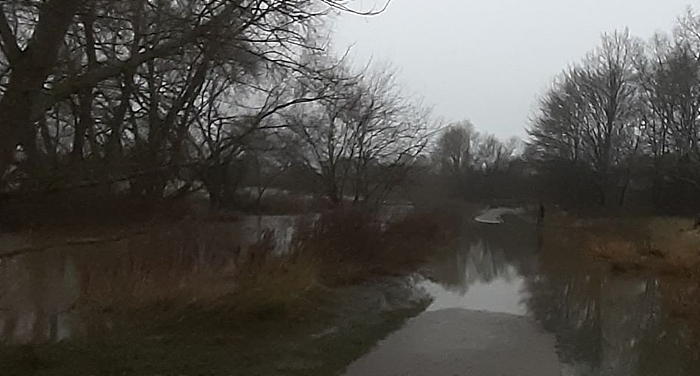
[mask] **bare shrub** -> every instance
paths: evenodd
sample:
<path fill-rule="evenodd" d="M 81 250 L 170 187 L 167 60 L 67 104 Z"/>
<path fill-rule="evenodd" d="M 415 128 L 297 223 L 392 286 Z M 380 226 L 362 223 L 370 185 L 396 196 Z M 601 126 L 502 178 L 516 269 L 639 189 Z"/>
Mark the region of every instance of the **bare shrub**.
<path fill-rule="evenodd" d="M 317 286 L 317 265 L 311 260 L 275 254 L 274 233 L 270 231 L 263 232 L 259 240 L 245 250 L 241 250 L 240 239 L 232 235 L 231 224 L 183 222 L 159 231 L 155 231 L 126 239 L 112 249 L 86 249 L 75 256 L 83 288 L 81 306 L 88 310 L 125 312 L 159 307 L 163 308 L 196 304 L 210 306 L 232 303 L 236 311 L 253 314 L 283 310 Z"/>
<path fill-rule="evenodd" d="M 198 225 L 194 223 L 173 224 L 166 229 L 156 230 L 122 240 L 108 247 L 104 245 L 94 246 L 76 253 L 75 257 L 83 288 L 83 305 L 89 308 L 107 310 L 136 308 L 153 304 L 166 304 L 185 303 L 196 300 L 217 298 L 232 288 L 235 269 L 234 254 L 239 242 L 225 226 L 216 224 Z"/>
<path fill-rule="evenodd" d="M 449 239 L 448 233 L 456 228 L 456 216 L 439 211 L 414 213 L 383 226 L 377 218 L 376 212 L 365 208 L 354 208 L 325 213 L 314 223 L 301 223 L 294 241 L 293 252 L 296 258 L 314 260 L 320 267 L 320 276 L 323 281 L 330 284 L 354 283 L 378 275 L 401 274 L 413 271 L 436 249 L 442 239 Z"/>
<path fill-rule="evenodd" d="M 236 284 L 231 301 L 235 302 L 235 310 L 241 312 L 259 316 L 285 312 L 294 304 L 319 286 L 319 277 L 318 266 L 313 260 L 294 258 L 285 256 L 271 259 L 254 272 L 241 273 L 236 279 Z"/>
<path fill-rule="evenodd" d="M 166 226 L 118 241 L 108 246 L 95 244 L 73 254 L 83 290 L 81 304 L 83 308 L 100 311 L 126 311 L 157 306 L 169 307 L 196 304 L 233 304 L 236 311 L 253 313 L 282 311 L 320 286 L 358 283 L 377 276 L 406 274 L 416 270 L 443 240 L 449 240 L 450 231 L 456 228 L 455 215 L 438 211 L 417 212 L 385 224 L 380 222 L 375 211 L 363 207 L 323 213 L 319 218 L 299 221 L 289 253 L 276 254 L 274 232 L 264 231 L 258 241 L 245 249 L 241 247 L 241 240 L 232 229 L 233 224 L 224 222 L 183 222 Z"/>

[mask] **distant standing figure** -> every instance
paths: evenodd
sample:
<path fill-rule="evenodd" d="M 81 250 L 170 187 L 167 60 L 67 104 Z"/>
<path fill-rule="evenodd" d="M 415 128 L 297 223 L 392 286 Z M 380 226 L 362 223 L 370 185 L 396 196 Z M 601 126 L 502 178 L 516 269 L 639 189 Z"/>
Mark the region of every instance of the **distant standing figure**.
<path fill-rule="evenodd" d="M 540 225 L 543 223 L 545 215 L 545 208 L 544 204 L 540 202 L 539 205 L 538 218 L 537 222 L 539 226 Z"/>

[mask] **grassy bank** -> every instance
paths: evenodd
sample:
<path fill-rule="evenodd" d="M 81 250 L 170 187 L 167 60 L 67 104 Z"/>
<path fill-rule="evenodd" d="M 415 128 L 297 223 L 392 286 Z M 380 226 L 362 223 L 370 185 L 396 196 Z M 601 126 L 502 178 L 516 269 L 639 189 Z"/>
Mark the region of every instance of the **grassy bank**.
<path fill-rule="evenodd" d="M 400 281 L 419 267 L 457 228 L 456 213 L 444 210 L 419 211 L 384 224 L 373 211 L 353 210 L 326 213 L 316 220 L 299 221 L 288 254 L 274 255 L 274 234 L 267 232 L 246 253 L 237 246 L 238 237 L 223 227 L 190 223 L 168 226 L 161 232 L 141 234 L 113 249 L 92 245 L 90 250 L 70 251 L 81 279 L 81 296 L 77 308 L 86 324 L 83 335 L 67 342 L 0 347 L 0 363 L 3 375 L 335 375 L 379 339 L 396 328 L 407 318 L 421 311 L 428 302 L 425 298 L 416 297 L 412 287 Z"/>
<path fill-rule="evenodd" d="M 675 319 L 679 319 L 693 334 L 691 338 L 700 346 L 700 301 L 698 297 L 700 293 L 700 232 L 694 228 L 694 220 L 689 218 L 666 217 L 577 218 L 561 213 L 553 213 L 546 220 L 542 233 L 543 243 L 552 250 L 572 249 L 608 268 L 613 277 L 627 275 L 638 276 L 655 280 L 661 290 L 665 307 Z"/>
<path fill-rule="evenodd" d="M 551 214 L 547 219 L 543 230 L 545 242 L 562 247 L 573 247 L 582 251 L 588 256 L 609 263 L 615 272 L 634 271 L 647 271 L 682 277 L 700 275 L 700 231 L 694 228 L 694 222 L 691 218 L 668 217 L 617 217 L 595 218 L 576 218 L 560 212 Z"/>
<path fill-rule="evenodd" d="M 94 332 L 89 336 L 78 340 L 47 345 L 0 348 L 0 361 L 3 375 L 77 376 L 82 375 L 328 375 L 340 374 L 347 364 L 361 355 L 378 340 L 399 327 L 405 319 L 423 310 L 427 301 L 391 297 L 401 287 L 379 282 L 365 284 L 360 288 L 343 288 L 310 293 L 288 305 L 282 310 L 269 308 L 254 315 L 241 310 L 236 299 L 220 301 L 215 306 L 191 306 L 184 310 L 157 311 L 153 309 L 144 311 L 107 315 L 103 318 L 118 325 L 108 332 Z M 387 310 L 378 303 L 387 299 L 392 308 Z"/>

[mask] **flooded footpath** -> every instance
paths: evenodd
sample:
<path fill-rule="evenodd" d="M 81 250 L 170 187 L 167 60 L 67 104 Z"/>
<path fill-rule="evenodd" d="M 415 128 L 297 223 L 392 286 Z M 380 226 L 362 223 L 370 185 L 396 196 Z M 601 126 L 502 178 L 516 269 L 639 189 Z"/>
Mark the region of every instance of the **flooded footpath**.
<path fill-rule="evenodd" d="M 676 317 L 668 306 L 659 280 L 652 276 L 617 273 L 584 258 L 581 253 L 571 249 L 551 249 L 539 235 L 533 220 L 525 218 L 507 218 L 504 224 L 496 225 L 497 220 L 485 221 L 482 214 L 480 222 L 466 219 L 459 237 L 453 243 L 453 251 L 427 265 L 424 274 L 429 278 L 420 285 L 434 298 L 427 310 L 381 342 L 369 353 L 349 366 L 346 375 L 515 375 L 616 376 L 671 375 L 700 375 L 700 351 L 687 323 Z"/>

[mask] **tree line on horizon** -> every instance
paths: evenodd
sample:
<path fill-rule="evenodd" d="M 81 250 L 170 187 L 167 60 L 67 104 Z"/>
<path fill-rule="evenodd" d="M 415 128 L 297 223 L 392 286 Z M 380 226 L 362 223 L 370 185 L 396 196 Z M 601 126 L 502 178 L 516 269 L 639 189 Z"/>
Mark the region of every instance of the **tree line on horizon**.
<path fill-rule="evenodd" d="M 472 200 L 520 200 L 546 202 L 581 212 L 604 212 L 625 211 L 696 215 L 700 206 L 700 16 L 690 9 L 680 18 L 671 33 L 657 33 L 647 42 L 626 30 L 603 34 L 600 45 L 560 73 L 539 100 L 539 105 L 527 128 L 529 137 L 520 148 L 516 140 L 501 141 L 490 135 L 481 135 L 470 122 L 457 122 L 448 126 L 437 138 L 432 156 L 433 166 L 440 172 L 431 179 L 445 181 L 452 195 Z"/>
<path fill-rule="evenodd" d="M 530 170 L 523 156 L 525 144 L 520 138 L 513 137 L 503 140 L 488 132 L 478 131 L 474 124 L 468 119 L 447 124 L 438 135 L 432 145 L 428 160 L 430 173 L 423 177 L 424 184 L 437 184 L 451 196 L 472 201 L 510 201 L 531 199 L 532 191 L 525 182 L 528 178 Z"/>
<path fill-rule="evenodd" d="M 560 73 L 540 100 L 539 109 L 528 130 L 530 138 L 524 157 L 536 172 L 540 195 L 550 200 L 575 208 L 602 208 L 609 211 L 624 208 L 653 211 L 662 213 L 697 214 L 700 203 L 700 16 L 690 9 L 677 21 L 672 33 L 657 33 L 648 42 L 634 36 L 627 30 L 603 34 L 600 45 Z"/>
<path fill-rule="evenodd" d="M 448 179 L 452 194 L 469 199 L 488 200 L 508 199 L 547 202 L 583 213 L 624 211 L 629 212 L 696 215 L 700 206 L 700 16 L 690 8 L 678 21 L 671 33 L 657 33 L 647 42 L 626 30 L 603 34 L 600 45 L 560 73 L 539 100 L 539 106 L 527 127 L 528 137 L 521 148 L 514 147 L 516 140 L 502 142 L 489 135 L 481 136 L 470 122 L 451 123 L 438 137 L 433 155 L 442 177 Z M 482 155 L 487 155 L 492 151 L 491 163 L 484 163 Z"/>

